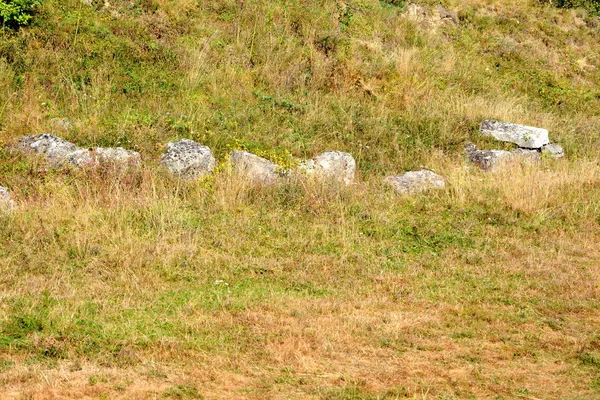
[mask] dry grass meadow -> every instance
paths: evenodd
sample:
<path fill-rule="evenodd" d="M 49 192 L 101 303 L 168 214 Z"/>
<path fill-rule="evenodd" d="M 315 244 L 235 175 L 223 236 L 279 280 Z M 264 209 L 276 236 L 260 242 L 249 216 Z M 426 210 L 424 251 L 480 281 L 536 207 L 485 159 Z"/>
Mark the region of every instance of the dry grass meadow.
<path fill-rule="evenodd" d="M 370 0 L 326 1 L 159 0 L 94 2 L 46 0 L 29 26 L 0 34 L 0 142 L 6 146 L 22 134 L 52 132 L 83 146 L 121 146 L 140 151 L 145 163 L 139 171 L 58 171 L 2 146 L 0 153 L 0 184 L 10 189 L 19 207 L 11 214 L 0 214 L 0 399 L 480 399 L 600 399 L 600 42 L 600 20 L 583 9 L 558 9 L 531 0 L 443 1 L 457 22 L 435 20 L 436 1 L 419 1 L 429 11 L 425 20 L 410 19 L 405 2 Z M 285 165 L 333 148 L 357 157 L 358 184 L 341 188 L 298 178 L 274 187 L 255 187 L 231 175 L 223 161 L 233 147 L 249 150 Z M 544 159 L 541 165 L 515 164 L 489 174 L 467 164 L 462 149 L 467 140 L 485 148 L 506 148 L 478 135 L 477 126 L 485 117 L 547 127 L 553 140 L 566 148 L 565 160 Z M 186 184 L 169 176 L 156 165 L 166 141 L 189 137 L 212 147 L 222 164 L 214 176 Z M 447 177 L 447 189 L 403 198 L 382 185 L 382 177 L 424 165 Z M 77 123 L 70 129 L 58 128 L 52 118 L 67 118 Z"/>

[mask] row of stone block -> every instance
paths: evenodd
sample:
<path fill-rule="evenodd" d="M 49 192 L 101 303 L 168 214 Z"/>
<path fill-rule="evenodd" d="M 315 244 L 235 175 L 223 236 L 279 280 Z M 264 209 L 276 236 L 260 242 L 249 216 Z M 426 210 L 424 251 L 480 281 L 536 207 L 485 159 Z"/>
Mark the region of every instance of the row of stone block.
<path fill-rule="evenodd" d="M 350 185 L 355 183 L 356 162 L 351 154 L 339 151 L 327 151 L 311 159 L 300 162 L 296 168 L 286 169 L 264 158 L 245 151 L 233 150 L 228 157 L 234 173 L 243 177 L 253 184 L 268 185 L 284 182 L 291 177 L 299 175 L 308 176 L 327 182 Z M 45 159 L 50 166 L 58 168 L 93 168 L 105 165 L 130 168 L 137 168 L 141 166 L 141 155 L 137 152 L 119 148 L 83 148 L 61 138 L 50 134 L 43 134 L 20 137 L 12 148 L 25 153 L 37 155 Z M 216 165 L 216 159 L 210 148 L 188 139 L 183 139 L 177 142 L 168 143 L 160 161 L 161 165 L 178 178 L 188 181 L 198 180 L 214 172 Z M 411 194 L 431 188 L 440 188 L 445 186 L 445 179 L 429 170 L 407 172 L 405 175 L 385 177 L 384 183 L 389 185 L 399 194 Z M 15 204 L 8 191 L 0 185 L 0 207 L 4 210 L 12 210 Z"/>
<path fill-rule="evenodd" d="M 300 162 L 297 168 L 286 169 L 262 157 L 245 151 L 233 150 L 229 156 L 229 161 L 235 174 L 242 176 L 253 184 L 266 185 L 275 184 L 300 174 L 315 177 L 322 180 L 349 185 L 355 183 L 356 163 L 351 154 L 338 151 L 325 152 L 311 159 Z M 469 142 L 465 148 L 468 159 L 485 170 L 493 170 L 515 158 L 532 162 L 539 162 L 543 153 L 558 159 L 564 155 L 563 149 L 558 145 L 550 143 L 548 131 L 544 129 L 511 123 L 489 120 L 481 122 L 480 131 L 483 135 L 494 137 L 498 140 L 516 144 L 518 147 L 510 151 L 502 150 L 481 150 Z M 142 159 L 140 153 L 120 148 L 83 148 L 61 138 L 50 134 L 23 136 L 16 143 L 14 148 L 29 154 L 36 154 L 45 158 L 50 165 L 56 167 L 92 168 L 107 164 L 123 167 L 140 167 Z M 216 166 L 216 158 L 209 147 L 188 139 L 168 143 L 162 156 L 160 162 L 168 171 L 183 180 L 190 181 L 196 180 L 213 173 Z M 384 183 L 392 187 L 397 193 L 404 194 L 418 193 L 425 190 L 443 188 L 446 184 L 446 179 L 428 170 L 408 171 L 405 175 L 384 177 Z M 14 203 L 7 189 L 0 186 L 0 209 L 14 209 Z"/>

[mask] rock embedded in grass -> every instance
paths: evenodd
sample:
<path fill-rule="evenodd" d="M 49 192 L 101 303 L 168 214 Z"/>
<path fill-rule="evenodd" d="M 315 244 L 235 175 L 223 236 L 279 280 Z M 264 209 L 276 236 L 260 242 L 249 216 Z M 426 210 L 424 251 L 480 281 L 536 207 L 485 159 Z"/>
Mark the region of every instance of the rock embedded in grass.
<path fill-rule="evenodd" d="M 428 170 L 422 170 L 418 171 L 410 171 L 400 176 L 389 176 L 384 179 L 384 183 L 390 185 L 397 193 L 405 195 L 420 193 L 432 189 L 441 189 L 445 187 L 446 181 L 443 177 Z"/>
<path fill-rule="evenodd" d="M 284 175 L 279 166 L 268 160 L 251 153 L 243 151 L 234 150 L 230 155 L 230 160 L 233 166 L 233 170 L 235 174 L 242 176 L 254 183 L 265 184 L 272 184 L 277 182 Z"/>
<path fill-rule="evenodd" d="M 38 154 L 45 158 L 51 166 L 62 167 L 70 165 L 78 168 L 87 167 L 95 167 L 107 164 L 138 166 L 141 162 L 141 157 L 139 153 L 121 148 L 96 148 L 88 149 L 79 147 L 73 143 L 56 136 L 47 134 L 34 135 L 21 137 L 17 143 L 16 148 L 26 153 Z"/>
<path fill-rule="evenodd" d="M 130 151 L 120 147 L 116 148 L 102 148 L 88 149 L 81 149 L 73 153 L 69 157 L 69 163 L 78 167 L 95 167 L 108 164 L 137 166 L 141 165 L 141 157 L 138 152 Z"/>
<path fill-rule="evenodd" d="M 465 151 L 467 156 L 470 161 L 476 164 L 482 169 L 487 171 L 494 170 L 513 160 L 518 160 L 533 163 L 539 163 L 541 159 L 540 151 L 536 150 L 518 148 L 511 151 L 501 150 L 481 150 L 471 143 L 465 145 Z"/>
<path fill-rule="evenodd" d="M 195 180 L 203 177 L 213 172 L 216 164 L 216 160 L 210 148 L 188 139 L 181 139 L 180 141 L 168 143 L 166 149 L 161 158 L 160 162 L 168 171 L 184 180 Z"/>
<path fill-rule="evenodd" d="M 564 151 L 562 147 L 556 144 L 547 144 L 549 145 L 545 145 L 542 149 L 542 154 L 543 154 L 551 158 L 560 158 L 564 157 Z"/>
<path fill-rule="evenodd" d="M 486 171 L 495 169 L 502 164 L 507 162 L 513 155 L 508 151 L 502 150 L 479 150 L 473 143 L 468 143 L 465 147 L 465 151 L 469 160 L 477 165 L 481 168 Z"/>
<path fill-rule="evenodd" d="M 537 164 L 541 162 L 541 155 L 540 151 L 533 149 L 516 148 L 518 149 L 511 150 L 510 152 L 514 157 L 518 157 L 520 160 Z"/>
<path fill-rule="evenodd" d="M 509 142 L 516 144 L 521 148 L 534 149 L 539 149 L 550 143 L 548 131 L 545 129 L 510 123 L 491 120 L 484 120 L 480 126 L 480 132 L 487 136 L 491 136 L 500 141 Z"/>
<path fill-rule="evenodd" d="M 310 160 L 305 161 L 301 165 L 301 170 L 320 179 L 328 180 L 343 183 L 347 185 L 353 184 L 355 180 L 356 162 L 352 155 L 348 153 L 337 151 L 329 151 L 321 154 Z"/>
<path fill-rule="evenodd" d="M 100 163 L 104 163 L 108 162 L 115 163 L 129 163 L 135 165 L 141 165 L 141 157 L 140 153 L 133 151 L 127 150 L 121 147 L 111 148 L 104 148 L 98 147 L 93 150 L 93 152 L 97 157 Z"/>
<path fill-rule="evenodd" d="M 15 206 L 14 201 L 13 201 L 9 191 L 5 188 L 1 186 L 0 187 L 0 212 L 4 212 L 8 211 L 9 212 L 13 210 Z"/>
<path fill-rule="evenodd" d="M 480 150 L 472 143 L 467 143 L 465 146 L 465 152 L 469 160 L 470 161 L 478 165 L 482 169 L 486 171 L 494 170 L 513 160 L 519 160 L 536 164 L 541 162 L 541 155 L 539 151 L 535 150 L 518 148 L 511 151 L 501 150 Z"/>
<path fill-rule="evenodd" d="M 67 163 L 69 162 L 69 156 L 75 152 L 81 150 L 79 147 L 72 143 L 56 136 L 45 133 L 45 134 L 25 136 L 21 137 L 17 143 L 16 148 L 26 153 L 32 153 L 42 155 L 48 162 L 48 163 L 55 166 Z"/>

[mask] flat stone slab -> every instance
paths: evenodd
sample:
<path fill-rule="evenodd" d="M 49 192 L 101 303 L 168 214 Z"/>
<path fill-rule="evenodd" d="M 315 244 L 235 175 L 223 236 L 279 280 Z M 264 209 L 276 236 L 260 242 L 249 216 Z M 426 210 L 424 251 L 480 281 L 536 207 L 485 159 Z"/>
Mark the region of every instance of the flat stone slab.
<path fill-rule="evenodd" d="M 181 139 L 180 141 L 168 143 L 166 149 L 161 158 L 160 162 L 168 171 L 184 180 L 196 180 L 213 172 L 216 164 L 216 160 L 210 148 L 188 139 Z"/>
<path fill-rule="evenodd" d="M 38 154 L 46 159 L 50 165 L 58 167 L 68 165 L 79 168 L 88 167 L 96 167 L 101 165 L 110 164 L 137 166 L 141 165 L 141 157 L 138 152 L 126 150 L 120 147 L 116 148 L 98 148 L 90 149 L 82 148 L 68 141 L 56 136 L 49 134 L 42 134 L 38 135 L 23 136 L 17 141 L 16 148 L 26 153 Z"/>
<path fill-rule="evenodd" d="M 230 155 L 230 160 L 233 166 L 233 171 L 234 173 L 245 177 L 254 183 L 267 184 L 272 184 L 278 181 L 281 177 L 285 175 L 279 166 L 272 162 L 266 159 L 251 153 L 243 151 L 234 150 Z"/>
<path fill-rule="evenodd" d="M 12 211 L 15 207 L 14 201 L 13 201 L 9 191 L 5 188 L 1 186 L 0 187 L 0 212 L 8 212 Z"/>
<path fill-rule="evenodd" d="M 549 132 L 545 129 L 510 123 L 491 120 L 484 120 L 480 126 L 480 132 L 487 136 L 491 136 L 500 141 L 509 142 L 516 144 L 521 148 L 536 149 L 542 148 L 545 145 L 549 144 Z"/>
<path fill-rule="evenodd" d="M 397 193 L 405 195 L 420 193 L 432 189 L 441 189 L 445 187 L 446 181 L 443 177 L 428 170 L 422 170 L 418 171 L 410 171 L 400 176 L 389 176 L 384 179 L 384 183 L 390 185 Z"/>
<path fill-rule="evenodd" d="M 300 169 L 309 175 L 313 175 L 321 179 L 330 180 L 343 183 L 347 185 L 353 184 L 355 180 L 356 162 L 352 155 L 348 153 L 337 151 L 328 151 L 321 154 L 310 160 L 305 161 L 301 164 Z"/>

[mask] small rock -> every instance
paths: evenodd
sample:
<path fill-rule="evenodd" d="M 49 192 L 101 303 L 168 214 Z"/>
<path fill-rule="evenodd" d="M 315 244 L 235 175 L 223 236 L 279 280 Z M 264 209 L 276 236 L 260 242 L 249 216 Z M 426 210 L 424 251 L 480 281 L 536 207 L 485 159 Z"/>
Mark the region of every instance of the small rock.
<path fill-rule="evenodd" d="M 425 191 L 429 189 L 442 189 L 446 184 L 446 180 L 441 176 L 431 171 L 425 170 L 421 170 L 419 171 L 410 171 L 400 176 L 390 176 L 385 178 L 384 182 L 392 186 L 397 193 L 406 195 Z"/>
<path fill-rule="evenodd" d="M 530 162 L 536 164 L 541 163 L 541 155 L 540 151 L 533 149 L 535 150 L 528 149 L 518 148 L 509 152 L 514 156 L 519 157 L 523 161 Z"/>
<path fill-rule="evenodd" d="M 502 150 L 479 150 L 473 143 L 468 143 L 465 147 L 466 154 L 470 161 L 474 163 L 479 165 L 483 170 L 492 170 L 496 168 L 502 164 L 507 162 L 512 156 L 510 152 Z"/>
<path fill-rule="evenodd" d="M 546 129 L 539 128 L 516 124 L 490 120 L 485 120 L 481 123 L 480 132 L 485 135 L 494 137 L 498 140 L 517 144 L 520 148 L 538 149 L 549 143 L 548 132 Z"/>
<path fill-rule="evenodd" d="M 465 151 L 470 161 L 478 165 L 485 170 L 493 170 L 503 165 L 512 160 L 517 159 L 527 162 L 537 163 L 541 162 L 541 156 L 539 151 L 519 148 L 511 151 L 499 150 L 479 150 L 472 142 L 465 145 Z"/>
<path fill-rule="evenodd" d="M 121 148 L 103 148 L 89 149 L 81 148 L 70 142 L 56 136 L 49 134 L 40 134 L 42 135 L 23 136 L 17 143 L 16 148 L 27 153 L 33 153 L 41 155 L 46 158 L 52 166 L 60 166 L 71 165 L 79 168 L 84 167 L 96 167 L 100 165 L 109 163 L 122 165 L 127 164 L 137 166 L 141 163 L 141 157 L 139 153 Z"/>
<path fill-rule="evenodd" d="M 195 180 L 213 172 L 216 162 L 215 158 L 210 148 L 188 139 L 182 139 L 178 142 L 168 143 L 165 151 L 161 158 L 160 163 L 168 169 L 172 173 L 185 180 Z"/>
<path fill-rule="evenodd" d="M 564 157 L 564 152 L 563 148 L 559 145 L 555 144 L 546 144 L 542 149 L 542 154 L 546 155 L 549 157 L 558 159 Z"/>
<path fill-rule="evenodd" d="M 0 186 L 0 211 L 9 211 L 9 212 L 13 210 L 15 206 L 10 194 L 6 188 Z"/>
<path fill-rule="evenodd" d="M 321 154 L 310 160 L 305 161 L 301 165 L 301 169 L 308 174 L 312 174 L 320 178 L 342 182 L 347 185 L 354 184 L 356 167 L 356 163 L 352 155 L 348 153 L 337 151 L 329 151 Z"/>
<path fill-rule="evenodd" d="M 234 150 L 230 156 L 230 160 L 233 165 L 233 169 L 235 173 L 244 176 L 251 181 L 255 183 L 268 184 L 273 184 L 282 176 L 278 171 L 280 167 L 268 160 L 248 152 Z"/>

